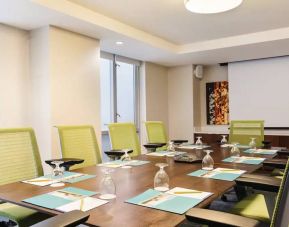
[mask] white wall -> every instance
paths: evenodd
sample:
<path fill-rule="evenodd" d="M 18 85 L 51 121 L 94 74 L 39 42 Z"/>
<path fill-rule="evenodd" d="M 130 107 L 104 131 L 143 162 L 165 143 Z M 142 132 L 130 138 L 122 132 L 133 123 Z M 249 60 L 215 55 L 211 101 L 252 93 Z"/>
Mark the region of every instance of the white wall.
<path fill-rule="evenodd" d="M 28 122 L 28 96 L 27 92 L 29 88 L 29 33 L 25 31 L 1 24 L 0 25 L 0 48 L 1 52 L 0 57 L 0 121 L 0 127 L 24 127 L 29 125 Z"/>
<path fill-rule="evenodd" d="M 187 139 L 191 141 L 193 140 L 194 126 L 193 101 L 193 66 L 191 65 L 169 68 L 168 73 L 168 102 L 169 124 L 169 135 L 170 139 Z"/>

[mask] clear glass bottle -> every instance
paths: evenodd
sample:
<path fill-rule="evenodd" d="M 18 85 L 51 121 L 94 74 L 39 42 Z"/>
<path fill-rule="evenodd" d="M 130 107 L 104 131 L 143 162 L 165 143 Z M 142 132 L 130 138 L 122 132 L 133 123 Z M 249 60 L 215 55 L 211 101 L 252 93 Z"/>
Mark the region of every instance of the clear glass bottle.
<path fill-rule="evenodd" d="M 252 140 L 249 142 L 249 146 L 253 149 L 256 149 L 257 148 L 256 139 L 257 138 L 249 138 Z"/>
<path fill-rule="evenodd" d="M 63 176 L 64 172 L 64 167 L 59 166 L 65 162 L 62 161 L 54 161 L 50 163 L 54 165 L 53 172 L 53 176 Z"/>
<path fill-rule="evenodd" d="M 116 187 L 112 177 L 111 174 L 113 171 L 113 169 L 109 168 L 105 168 L 101 170 L 105 173 L 104 174 L 102 181 L 101 179 L 100 186 L 100 197 L 98 198 L 108 200 L 116 198 Z"/>
<path fill-rule="evenodd" d="M 226 135 L 222 135 L 221 144 L 222 145 L 227 144 L 227 139 L 226 138 L 227 136 Z"/>
<path fill-rule="evenodd" d="M 237 143 L 233 143 L 233 147 L 231 149 L 231 155 L 235 157 L 239 157 L 240 155 L 240 151 L 237 145 L 239 144 Z"/>
<path fill-rule="evenodd" d="M 202 162 L 202 169 L 205 170 L 213 170 L 214 166 L 214 161 L 212 157 L 210 155 L 211 152 L 214 152 L 211 150 L 205 150 L 203 151 L 207 153 L 206 154 L 203 159 Z"/>
<path fill-rule="evenodd" d="M 156 166 L 158 166 L 160 168 L 158 172 L 156 174 L 154 178 L 154 189 L 160 191 L 168 191 L 169 189 L 169 178 L 167 174 L 164 170 L 164 166 L 165 167 L 169 165 L 166 163 L 157 163 Z"/>

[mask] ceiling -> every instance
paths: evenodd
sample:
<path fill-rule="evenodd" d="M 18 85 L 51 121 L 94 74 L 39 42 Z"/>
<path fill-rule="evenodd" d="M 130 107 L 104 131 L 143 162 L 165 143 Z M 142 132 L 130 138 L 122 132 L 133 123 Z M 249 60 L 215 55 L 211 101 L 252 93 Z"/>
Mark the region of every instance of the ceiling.
<path fill-rule="evenodd" d="M 191 64 L 211 64 L 285 55 L 289 55 L 289 0 L 245 0 L 241 6 L 233 10 L 221 14 L 203 15 L 190 13 L 185 9 L 183 0 L 84 0 L 2 0 L 0 4 L 0 22 L 24 29 L 30 30 L 49 25 L 57 26 L 100 39 L 102 50 L 145 61 L 153 62 L 168 66 Z M 114 44 L 119 40 L 123 41 L 125 45 L 119 46 Z"/>

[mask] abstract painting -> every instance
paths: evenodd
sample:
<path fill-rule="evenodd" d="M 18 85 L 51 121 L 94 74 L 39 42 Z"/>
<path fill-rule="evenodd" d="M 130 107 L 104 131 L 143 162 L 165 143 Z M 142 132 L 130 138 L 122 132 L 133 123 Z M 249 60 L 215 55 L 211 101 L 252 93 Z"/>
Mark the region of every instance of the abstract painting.
<path fill-rule="evenodd" d="M 207 113 L 207 124 L 210 125 L 224 125 L 229 124 L 229 107 L 228 86 L 228 81 L 219 81 L 221 82 L 216 82 L 206 83 L 206 91 Z"/>

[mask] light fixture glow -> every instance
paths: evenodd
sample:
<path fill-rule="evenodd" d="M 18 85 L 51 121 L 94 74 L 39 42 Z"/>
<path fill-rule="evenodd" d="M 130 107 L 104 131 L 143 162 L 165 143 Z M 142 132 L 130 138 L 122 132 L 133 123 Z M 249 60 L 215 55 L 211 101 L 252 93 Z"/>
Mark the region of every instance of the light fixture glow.
<path fill-rule="evenodd" d="M 122 41 L 116 41 L 116 45 L 123 45 L 125 43 Z"/>
<path fill-rule="evenodd" d="M 195 13 L 206 14 L 210 14 L 224 12 L 233 9 L 237 7 L 241 4 L 243 0 L 184 0 L 184 2 L 186 9 L 190 11 Z"/>

